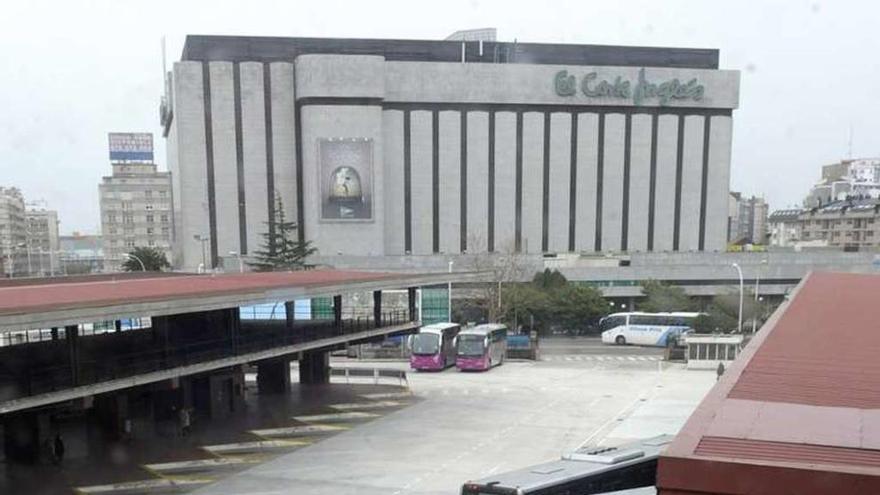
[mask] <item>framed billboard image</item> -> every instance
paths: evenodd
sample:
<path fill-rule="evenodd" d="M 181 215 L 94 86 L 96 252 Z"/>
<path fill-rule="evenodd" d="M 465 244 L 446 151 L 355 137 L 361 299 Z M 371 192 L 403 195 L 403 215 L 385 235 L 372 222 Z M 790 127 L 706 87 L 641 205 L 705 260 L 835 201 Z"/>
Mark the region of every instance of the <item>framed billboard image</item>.
<path fill-rule="evenodd" d="M 319 181 L 322 221 L 372 221 L 373 182 L 372 166 L 373 140 L 367 138 L 318 138 Z"/>

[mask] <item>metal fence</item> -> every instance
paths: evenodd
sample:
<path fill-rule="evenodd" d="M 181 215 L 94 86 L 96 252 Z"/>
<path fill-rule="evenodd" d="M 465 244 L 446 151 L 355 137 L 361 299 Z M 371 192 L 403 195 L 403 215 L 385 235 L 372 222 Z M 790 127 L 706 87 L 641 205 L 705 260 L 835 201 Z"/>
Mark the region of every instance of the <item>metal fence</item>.
<path fill-rule="evenodd" d="M 349 335 L 380 328 L 405 324 L 411 321 L 407 311 L 382 312 L 378 321 L 371 317 L 361 317 L 341 320 L 338 325 L 333 321 L 319 321 L 301 322 L 289 328 L 285 322 L 252 320 L 241 322 L 240 331 L 235 337 L 200 341 L 166 348 L 158 345 L 154 348 L 104 355 L 97 359 L 80 360 L 75 368 L 68 363 L 63 365 L 39 368 L 12 377 L 17 384 L 14 388 L 18 397 L 61 390 L 77 385 L 86 385 L 214 360 L 242 355 L 287 346 L 302 344 L 318 340 Z M 109 338 L 115 334 L 105 334 Z"/>

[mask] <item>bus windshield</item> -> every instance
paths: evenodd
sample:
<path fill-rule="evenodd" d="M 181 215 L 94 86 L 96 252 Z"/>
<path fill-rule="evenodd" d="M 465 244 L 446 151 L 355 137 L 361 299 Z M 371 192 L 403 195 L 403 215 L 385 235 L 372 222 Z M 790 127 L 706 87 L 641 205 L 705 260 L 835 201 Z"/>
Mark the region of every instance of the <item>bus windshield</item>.
<path fill-rule="evenodd" d="M 479 335 L 460 335 L 458 341 L 458 354 L 468 356 L 476 356 L 484 354 L 484 337 Z"/>
<path fill-rule="evenodd" d="M 621 326 L 626 324 L 626 316 L 617 315 L 619 316 L 611 316 L 603 318 L 600 322 L 600 330 L 603 331 L 611 329 L 616 327 Z"/>
<path fill-rule="evenodd" d="M 416 355 L 433 355 L 439 353 L 439 335 L 430 333 L 419 333 L 414 336 L 412 346 L 412 353 Z"/>

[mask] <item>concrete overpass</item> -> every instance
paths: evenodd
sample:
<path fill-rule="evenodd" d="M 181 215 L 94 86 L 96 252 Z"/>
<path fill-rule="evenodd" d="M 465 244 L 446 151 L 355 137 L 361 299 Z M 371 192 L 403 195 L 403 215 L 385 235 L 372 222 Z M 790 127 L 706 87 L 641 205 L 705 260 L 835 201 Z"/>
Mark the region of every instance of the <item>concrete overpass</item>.
<path fill-rule="evenodd" d="M 328 351 L 352 343 L 366 342 L 413 331 L 419 327 L 415 296 L 417 287 L 473 280 L 476 275 L 467 273 L 404 274 L 376 272 L 317 270 L 312 271 L 215 275 L 173 275 L 144 277 L 112 276 L 16 281 L 0 284 L 0 337 L 15 332 L 25 335 L 25 340 L 6 341 L 0 348 L 0 418 L 4 425 L 4 451 L 11 459 L 32 460 L 51 429 L 51 415 L 58 409 L 93 410 L 114 434 L 123 435 L 130 426 L 129 400 L 135 393 L 148 396 L 153 409 L 191 409 L 211 417 L 222 417 L 242 406 L 244 366 L 255 365 L 259 390 L 280 393 L 290 388 L 290 361 L 298 360 L 302 384 L 327 383 L 329 376 Z M 322 319 L 296 320 L 292 301 L 319 297 L 332 298 L 332 314 Z M 283 304 L 287 308 L 285 320 L 241 320 L 239 307 L 267 303 Z M 382 308 L 382 290 L 407 289 L 408 305 L 406 310 Z M 372 309 L 342 307 L 343 293 L 372 292 Z"/>
<path fill-rule="evenodd" d="M 741 266 L 746 286 L 754 286 L 756 279 L 760 279 L 761 295 L 783 296 L 811 271 L 826 271 L 856 273 L 874 273 L 880 271 L 880 251 L 848 252 L 826 249 L 797 252 L 791 249 L 772 249 L 758 252 L 673 252 L 588 254 L 568 253 L 524 254 L 502 253 L 486 254 L 385 256 L 381 257 L 333 256 L 317 257 L 314 262 L 339 269 L 362 268 L 407 273 L 419 273 L 447 271 L 449 261 L 453 261 L 455 269 L 480 271 L 484 273 L 483 282 L 489 282 L 499 271 L 504 274 L 502 281 L 528 281 L 537 272 L 546 268 L 557 269 L 570 281 L 596 287 L 608 298 L 637 298 L 642 296 L 641 283 L 648 280 L 657 280 L 682 287 L 688 294 L 695 296 L 715 296 L 737 291 L 739 283 L 738 274 L 731 264 L 736 263 Z M 516 274 L 515 279 L 505 278 L 510 273 Z"/>

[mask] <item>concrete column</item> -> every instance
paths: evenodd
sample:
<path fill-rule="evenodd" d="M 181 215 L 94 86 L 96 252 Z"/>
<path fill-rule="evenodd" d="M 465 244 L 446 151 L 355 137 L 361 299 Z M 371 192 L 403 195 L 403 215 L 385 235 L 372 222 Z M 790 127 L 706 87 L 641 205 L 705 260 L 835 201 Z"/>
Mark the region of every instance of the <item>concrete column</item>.
<path fill-rule="evenodd" d="M 211 418 L 216 419 L 221 419 L 226 417 L 235 412 L 244 409 L 244 376 L 242 368 L 237 366 L 230 369 L 214 373 L 209 376 L 207 380 L 207 391 L 209 400 L 208 411 Z"/>
<path fill-rule="evenodd" d="M 95 397 L 94 404 L 94 409 L 100 427 L 114 438 L 122 438 L 125 433 L 125 422 L 130 417 L 128 397 L 126 393 L 118 393 L 116 394 L 107 394 Z"/>
<path fill-rule="evenodd" d="M 325 351 L 313 351 L 309 352 L 303 352 L 300 357 L 299 362 L 300 384 L 325 384 L 329 383 L 330 370 L 329 363 L 329 353 Z"/>
<path fill-rule="evenodd" d="M 373 314 L 374 324 L 378 329 L 382 324 L 382 290 L 373 291 Z"/>
<path fill-rule="evenodd" d="M 417 289 L 414 287 L 407 288 L 408 306 L 408 316 L 411 321 L 415 321 L 417 318 L 416 300 L 417 296 Z"/>
<path fill-rule="evenodd" d="M 290 359 L 281 358 L 257 362 L 257 385 L 259 393 L 285 393 L 289 391 L 291 382 L 290 373 Z"/>
<path fill-rule="evenodd" d="M 288 331 L 292 330 L 295 320 L 295 301 L 285 301 L 284 303 L 286 318 L 286 323 Z"/>
<path fill-rule="evenodd" d="M 5 418 L 3 422 L 4 430 L 4 452 L 6 459 L 26 463 L 33 463 L 39 461 L 41 453 L 41 447 L 50 437 L 50 423 L 48 415 L 31 412 L 12 415 Z"/>
<path fill-rule="evenodd" d="M 227 326 L 228 332 L 227 334 L 231 344 L 231 350 L 234 356 L 238 354 L 238 343 L 240 332 L 240 313 L 239 308 L 230 308 L 227 312 Z"/>
<path fill-rule="evenodd" d="M 151 318 L 151 322 L 154 335 L 157 345 L 161 346 L 163 363 L 166 367 L 169 365 L 168 360 L 168 356 L 170 347 L 169 342 L 169 331 L 168 316 L 156 316 Z"/>
<path fill-rule="evenodd" d="M 341 330 L 342 322 L 342 299 L 341 295 L 337 295 L 333 297 L 334 324 L 337 331 Z"/>
<path fill-rule="evenodd" d="M 114 327 L 116 332 L 120 332 L 122 329 L 122 325 L 121 320 L 114 320 Z"/>
<path fill-rule="evenodd" d="M 71 371 L 71 385 L 75 386 L 79 384 L 79 356 L 78 333 L 78 325 L 65 326 L 65 338 L 67 343 L 68 349 L 69 363 Z"/>

